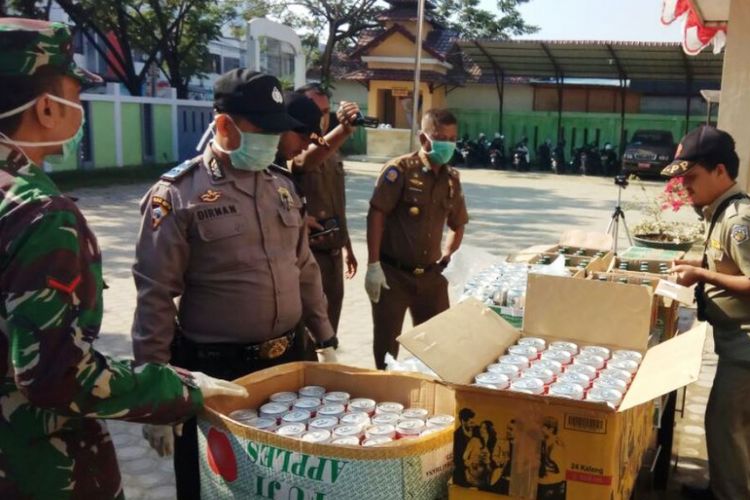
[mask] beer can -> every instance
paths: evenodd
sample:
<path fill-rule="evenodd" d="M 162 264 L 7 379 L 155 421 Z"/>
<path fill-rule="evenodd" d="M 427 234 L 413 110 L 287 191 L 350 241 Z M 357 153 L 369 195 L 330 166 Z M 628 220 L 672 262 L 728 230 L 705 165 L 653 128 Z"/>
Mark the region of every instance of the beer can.
<path fill-rule="evenodd" d="M 492 373 L 497 373 L 505 375 L 511 380 L 517 378 L 520 374 L 520 370 L 518 366 L 506 363 L 494 363 L 487 366 L 486 371 Z"/>
<path fill-rule="evenodd" d="M 549 349 L 541 353 L 540 360 L 550 360 L 558 362 L 562 365 L 569 365 L 572 361 L 573 354 L 569 351 L 561 349 Z"/>
<path fill-rule="evenodd" d="M 337 391 L 326 393 L 323 397 L 323 402 L 326 404 L 341 404 L 345 405 L 349 402 L 350 398 L 350 394 L 346 392 Z"/>
<path fill-rule="evenodd" d="M 526 377 L 522 376 L 521 378 L 514 380 L 511 384 L 510 389 L 511 391 L 522 392 L 539 395 L 544 393 L 545 389 L 545 384 L 540 378 Z"/>
<path fill-rule="evenodd" d="M 241 409 L 239 410 L 235 410 L 228 414 L 229 418 L 241 423 L 245 423 L 258 417 L 258 412 L 254 409 Z"/>
<path fill-rule="evenodd" d="M 611 351 L 607 348 L 602 346 L 585 346 L 580 349 L 580 354 L 591 354 L 602 357 L 605 360 L 609 359 L 611 355 Z"/>
<path fill-rule="evenodd" d="M 550 370 L 556 375 L 562 373 L 563 367 L 561 363 L 557 361 L 550 359 L 540 359 L 533 363 L 532 364 L 531 368 L 538 367 L 542 367 L 546 369 Z"/>
<path fill-rule="evenodd" d="M 400 414 L 390 413 L 381 413 L 373 416 L 370 420 L 372 425 L 395 425 L 399 422 L 400 418 Z"/>
<path fill-rule="evenodd" d="M 350 412 L 343 415 L 340 419 L 340 424 L 351 425 L 357 425 L 363 427 L 367 426 L 371 424 L 370 418 L 367 413 L 361 412 Z"/>
<path fill-rule="evenodd" d="M 475 376 L 475 382 L 479 384 L 488 384 L 494 386 L 499 389 L 503 389 L 507 388 L 510 382 L 509 378 L 505 375 L 500 373 L 484 372 Z"/>
<path fill-rule="evenodd" d="M 426 420 L 429 415 L 429 410 L 422 408 L 408 408 L 403 411 L 401 415 L 401 419 L 417 419 Z"/>
<path fill-rule="evenodd" d="M 364 412 L 371 416 L 375 411 L 376 403 L 374 400 L 367 398 L 356 398 L 349 401 L 348 408 L 350 412 L 359 411 Z"/>
<path fill-rule="evenodd" d="M 298 410 L 305 410 L 311 412 L 312 415 L 321 407 L 321 403 L 320 399 L 308 397 L 304 397 L 296 400 L 293 405 L 293 409 Z"/>
<path fill-rule="evenodd" d="M 520 345 L 530 345 L 536 348 L 539 352 L 543 351 L 546 347 L 546 342 L 543 338 L 535 337 L 520 337 L 517 342 Z"/>
<path fill-rule="evenodd" d="M 510 364 L 516 366 L 522 370 L 530 366 L 530 363 L 528 358 L 524 356 L 515 355 L 511 354 L 506 354 L 508 355 L 503 355 L 498 358 L 498 362 L 504 364 Z"/>
<path fill-rule="evenodd" d="M 303 441 L 307 442 L 320 444 L 327 443 L 331 440 L 331 432 L 328 430 L 312 430 L 303 434 L 301 438 Z"/>
<path fill-rule="evenodd" d="M 299 423 L 291 423 L 280 426 L 276 431 L 277 434 L 282 436 L 299 439 L 306 431 L 306 425 Z"/>
<path fill-rule="evenodd" d="M 250 427 L 271 432 L 275 432 L 278 427 L 278 424 L 276 418 L 261 417 L 257 417 L 246 422 L 242 422 Z"/>
<path fill-rule="evenodd" d="M 577 364 L 581 364 L 590 366 L 597 370 L 604 368 L 605 364 L 605 359 L 600 356 L 592 354 L 580 354 L 575 356 L 573 360 L 574 365 Z"/>
<path fill-rule="evenodd" d="M 553 382 L 555 378 L 555 374 L 550 370 L 541 366 L 532 366 L 526 370 L 522 373 L 522 377 L 527 377 L 536 378 L 542 380 L 545 385 L 549 385 Z"/>
<path fill-rule="evenodd" d="M 477 382 L 470 384 L 471 386 L 478 387 L 495 390 L 499 390 L 501 389 L 497 386 L 492 384 L 482 383 L 475 383 Z"/>
<path fill-rule="evenodd" d="M 440 432 L 446 428 L 442 427 L 444 428 L 436 427 L 431 427 L 427 426 L 423 431 L 422 430 L 419 436 L 421 437 Z"/>
<path fill-rule="evenodd" d="M 331 440 L 331 444 L 336 445 L 359 446 L 360 442 L 359 438 L 349 436 L 351 437 L 341 437 L 335 438 Z"/>
<path fill-rule="evenodd" d="M 377 404 L 375 410 L 376 414 L 388 413 L 401 414 L 404 409 L 404 405 L 396 402 L 382 402 Z"/>
<path fill-rule="evenodd" d="M 386 424 L 382 425 L 373 425 L 365 429 L 365 436 L 367 439 L 385 437 L 392 439 L 396 438 L 396 426 L 391 424 Z"/>
<path fill-rule="evenodd" d="M 452 415 L 434 415 L 428 419 L 426 423 L 427 427 L 443 428 L 450 427 L 454 425 L 455 419 Z"/>
<path fill-rule="evenodd" d="M 572 342 L 564 341 L 556 341 L 549 343 L 548 350 L 563 350 L 568 352 L 574 355 L 578 353 L 578 345 Z"/>
<path fill-rule="evenodd" d="M 275 419 L 277 423 L 280 423 L 282 417 L 289 411 L 289 407 L 287 405 L 279 403 L 266 403 L 260 407 L 259 412 L 259 416 L 264 417 L 271 418 Z"/>
<path fill-rule="evenodd" d="M 342 404 L 328 404 L 320 407 L 317 411 L 316 415 L 321 416 L 326 416 L 330 417 L 341 418 L 346 412 L 346 407 Z"/>
<path fill-rule="evenodd" d="M 640 364 L 643 358 L 642 354 L 636 351 L 630 350 L 617 350 L 612 353 L 612 360 L 624 359 L 628 359 L 634 361 L 639 364 Z"/>
<path fill-rule="evenodd" d="M 616 409 L 619 405 L 622 399 L 623 395 L 621 392 L 615 389 L 607 388 L 592 388 L 587 393 L 585 399 L 587 401 L 605 403 L 609 406 Z"/>
<path fill-rule="evenodd" d="M 532 345 L 513 345 L 508 348 L 508 354 L 513 355 L 523 356 L 529 360 L 534 360 L 538 358 L 539 354 L 537 348 Z"/>
<path fill-rule="evenodd" d="M 592 366 L 584 364 L 573 364 L 566 367 L 564 373 L 582 373 L 586 374 L 589 378 L 590 381 L 595 378 L 597 374 L 597 369 Z"/>
<path fill-rule="evenodd" d="M 362 447 L 369 447 L 381 445 L 389 443 L 393 441 L 393 438 L 382 436 L 384 437 L 377 437 L 365 439 L 362 443 Z"/>
<path fill-rule="evenodd" d="M 557 382 L 572 383 L 580 385 L 585 389 L 591 385 L 591 379 L 588 374 L 581 372 L 565 372 L 557 377 Z"/>
<path fill-rule="evenodd" d="M 339 425 L 334 428 L 333 433 L 334 438 L 354 437 L 360 439 L 364 436 L 363 430 L 360 426 L 356 425 Z"/>
<path fill-rule="evenodd" d="M 272 402 L 287 404 L 290 408 L 294 403 L 298 398 L 297 393 L 293 392 L 286 391 L 284 392 L 278 392 L 271 395 L 269 399 Z"/>
<path fill-rule="evenodd" d="M 633 375 L 638 369 L 639 364 L 637 362 L 630 359 L 613 359 L 608 362 L 607 367 L 610 368 L 614 368 L 626 371 Z"/>
<path fill-rule="evenodd" d="M 399 437 L 415 437 L 419 435 L 426 427 L 424 420 L 418 419 L 406 419 L 399 422 L 396 426 L 396 432 Z"/>
<path fill-rule="evenodd" d="M 615 368 L 606 368 L 598 373 L 600 377 L 606 376 L 607 377 L 613 377 L 618 378 L 629 384 L 632 378 L 632 374 L 627 371 Z"/>
<path fill-rule="evenodd" d="M 311 430 L 323 430 L 332 431 L 339 423 L 339 419 L 332 417 L 323 417 L 319 416 L 309 421 L 308 428 Z"/>
<path fill-rule="evenodd" d="M 579 384 L 563 381 L 559 381 L 549 386 L 548 395 L 567 399 L 582 400 L 584 397 L 584 387 Z"/>
<path fill-rule="evenodd" d="M 309 385 L 311 386 L 306 386 L 299 389 L 299 394 L 301 397 L 321 399 L 326 393 L 326 389 L 321 386 Z"/>
<path fill-rule="evenodd" d="M 311 413 L 306 410 L 292 410 L 284 415 L 282 418 L 282 424 L 291 424 L 298 423 L 307 424 L 311 417 Z"/>
<path fill-rule="evenodd" d="M 615 389 L 623 393 L 627 390 L 627 383 L 619 378 L 613 377 L 602 377 L 601 375 L 593 381 L 593 388 L 608 388 Z"/>

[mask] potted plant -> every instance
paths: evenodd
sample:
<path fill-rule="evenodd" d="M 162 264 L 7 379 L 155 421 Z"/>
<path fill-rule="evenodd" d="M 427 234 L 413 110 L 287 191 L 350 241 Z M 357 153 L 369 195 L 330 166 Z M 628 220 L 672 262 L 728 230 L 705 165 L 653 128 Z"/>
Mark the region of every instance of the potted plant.
<path fill-rule="evenodd" d="M 640 181 L 638 183 L 643 193 L 642 199 L 633 204 L 644 213 L 644 218 L 632 230 L 636 246 L 687 251 L 698 241 L 702 238 L 704 227 L 702 222 L 685 222 L 670 220 L 665 216 L 669 210 L 673 213 L 679 212 L 685 206 L 692 206 L 690 197 L 683 185 L 681 178 L 676 177 L 669 180 L 662 192 L 656 197 L 650 196 Z"/>

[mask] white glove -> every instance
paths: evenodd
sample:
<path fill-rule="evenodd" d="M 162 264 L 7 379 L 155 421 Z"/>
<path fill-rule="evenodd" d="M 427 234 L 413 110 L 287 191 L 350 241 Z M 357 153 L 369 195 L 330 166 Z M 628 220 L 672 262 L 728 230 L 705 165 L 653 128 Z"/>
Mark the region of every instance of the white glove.
<path fill-rule="evenodd" d="M 170 425 L 158 425 L 144 424 L 142 430 L 143 435 L 148 441 L 150 446 L 157 452 L 160 457 L 167 457 L 172 455 L 174 452 L 175 433 L 180 436 L 182 432 L 182 423 L 174 427 Z"/>
<path fill-rule="evenodd" d="M 337 363 L 337 358 L 335 350 L 333 347 L 327 347 L 325 348 L 319 349 L 315 352 L 317 352 L 318 360 L 321 363 Z"/>
<path fill-rule="evenodd" d="M 237 384 L 227 381 L 211 377 L 201 372 L 189 372 L 192 378 L 192 382 L 199 388 L 204 398 L 209 398 L 215 396 L 248 397 L 248 393 L 246 388 Z"/>
<path fill-rule="evenodd" d="M 381 266 L 380 262 L 376 262 L 368 264 L 365 280 L 365 288 L 370 300 L 374 303 L 378 303 L 380 298 L 381 288 L 390 289 L 387 283 L 386 278 Z"/>

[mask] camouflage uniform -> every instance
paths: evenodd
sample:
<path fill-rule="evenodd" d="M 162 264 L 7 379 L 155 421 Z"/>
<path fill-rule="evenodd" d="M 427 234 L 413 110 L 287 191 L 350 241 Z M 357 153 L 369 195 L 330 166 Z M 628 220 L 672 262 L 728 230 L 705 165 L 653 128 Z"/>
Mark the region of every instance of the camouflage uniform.
<path fill-rule="evenodd" d="M 93 350 L 92 343 L 100 331 L 103 310 L 101 256 L 96 239 L 74 202 L 61 194 L 49 177 L 17 151 L 0 145 L 0 295 L 0 471 L 0 498 L 73 498 L 98 499 L 122 497 L 122 487 L 114 447 L 102 418 L 139 422 L 172 423 L 189 416 L 202 405 L 202 394 L 167 365 L 147 364 L 136 368 L 132 362 L 115 360 Z M 0 19 L 0 84 L 6 76 L 32 74 L 41 64 L 53 64 L 87 84 L 97 79 L 73 68 L 68 29 L 59 24 L 15 19 Z M 31 61 L 39 52 L 38 63 Z"/>

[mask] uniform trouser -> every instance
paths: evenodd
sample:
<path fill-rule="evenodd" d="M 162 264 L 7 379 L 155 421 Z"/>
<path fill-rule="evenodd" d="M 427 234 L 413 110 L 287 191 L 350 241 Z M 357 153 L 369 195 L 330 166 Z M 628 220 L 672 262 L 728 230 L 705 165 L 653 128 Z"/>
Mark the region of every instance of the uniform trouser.
<path fill-rule="evenodd" d="M 284 355 L 272 360 L 256 360 L 248 361 L 237 358 L 233 359 L 204 359 L 191 350 L 189 346 L 178 348 L 180 352 L 172 351 L 172 364 L 194 371 L 200 371 L 210 376 L 228 380 L 232 380 L 247 374 L 260 370 L 285 363 L 302 360 L 304 348 L 304 336 L 296 335 L 294 344 Z M 174 464 L 177 496 L 178 500 L 200 500 L 200 484 L 199 463 L 196 418 L 184 422 L 182 436 L 175 436 Z"/>
<path fill-rule="evenodd" d="M 328 250 L 313 250 L 313 254 L 320 268 L 323 290 L 328 302 L 328 316 L 334 330 L 337 334 L 344 294 L 344 286 L 343 255 L 340 249 L 334 251 Z"/>
<path fill-rule="evenodd" d="M 750 389 L 750 363 L 742 364 L 728 360 L 720 356 L 715 377 L 708 401 L 705 419 L 707 448 L 708 452 L 711 490 L 719 500 L 750 499 L 750 399 L 747 394 Z"/>
<path fill-rule="evenodd" d="M 397 358 L 399 345 L 396 339 L 401 332 L 406 311 L 409 308 L 414 326 L 424 322 L 449 308 L 447 281 L 438 268 L 428 271 L 421 275 L 417 276 L 412 273 L 392 267 L 382 262 L 383 269 L 389 289 L 382 288 L 378 304 L 372 303 L 374 331 L 373 349 L 376 367 L 380 369 L 385 369 L 385 356 L 387 352 Z"/>

